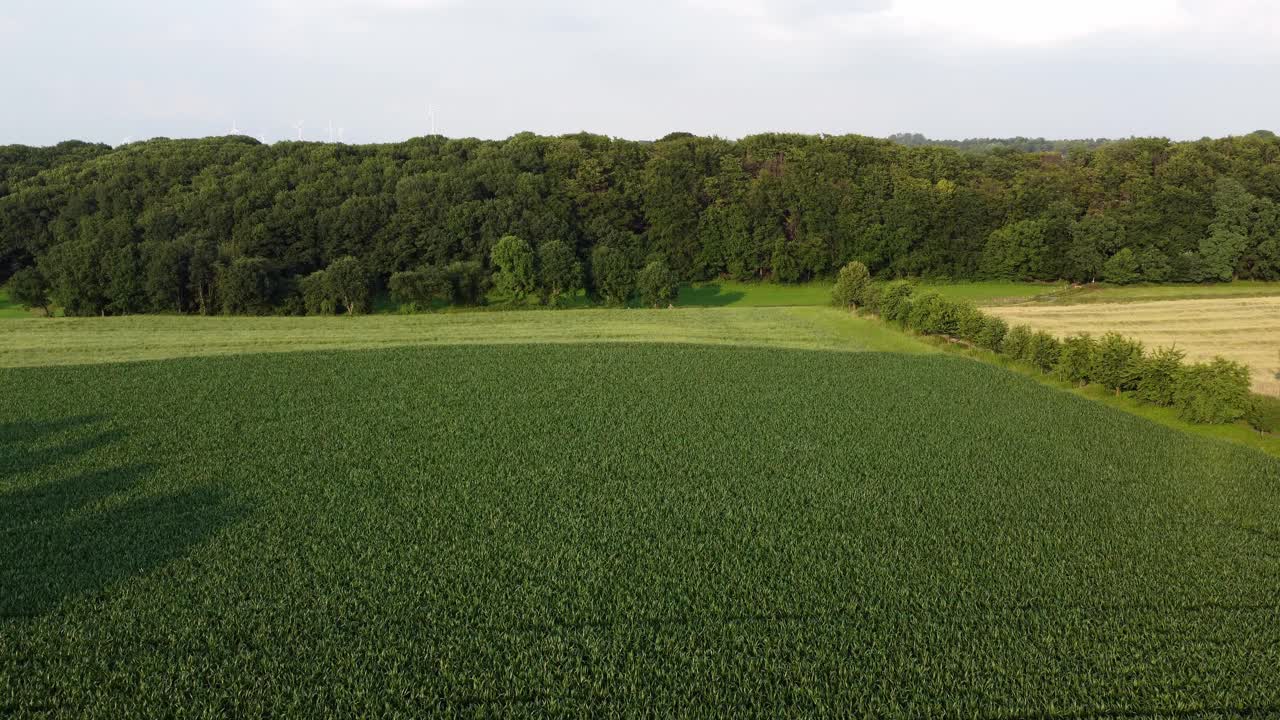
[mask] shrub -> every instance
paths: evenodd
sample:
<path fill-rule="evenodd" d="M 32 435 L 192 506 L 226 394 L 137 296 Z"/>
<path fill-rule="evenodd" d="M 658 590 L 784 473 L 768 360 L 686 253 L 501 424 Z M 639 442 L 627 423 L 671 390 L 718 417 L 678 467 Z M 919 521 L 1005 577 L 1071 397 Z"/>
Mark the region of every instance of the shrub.
<path fill-rule="evenodd" d="M 966 302 L 952 303 L 956 326 L 956 336 L 971 343 L 978 343 L 986 323 L 986 315 L 971 303 Z"/>
<path fill-rule="evenodd" d="M 678 288 L 678 279 L 664 260 L 654 260 L 646 264 L 636 276 L 636 286 L 642 303 L 648 306 L 659 307 L 669 304 L 675 298 Z"/>
<path fill-rule="evenodd" d="M 1023 359 L 1042 371 L 1046 373 L 1050 372 L 1059 361 L 1061 349 L 1061 343 L 1055 336 L 1043 331 L 1036 331 L 1029 339 L 1024 350 Z"/>
<path fill-rule="evenodd" d="M 483 303 L 488 289 L 488 281 L 482 265 L 479 261 L 458 261 L 450 264 L 443 269 L 449 284 L 449 299 L 453 304 L 462 305 L 478 305 Z"/>
<path fill-rule="evenodd" d="M 1255 394 L 1251 398 L 1250 405 L 1245 414 L 1245 420 L 1254 428 L 1260 432 L 1267 433 L 1275 433 L 1280 432 L 1280 398 Z"/>
<path fill-rule="evenodd" d="M 1008 331 L 1008 325 L 1006 321 L 998 317 L 989 315 L 984 317 L 981 330 L 975 341 L 979 346 L 995 352 L 1000 350 Z"/>
<path fill-rule="evenodd" d="M 866 289 L 864 293 L 864 308 L 873 313 L 879 314 L 881 309 L 882 300 L 884 291 L 884 285 L 879 283 L 871 283 Z"/>
<path fill-rule="evenodd" d="M 1216 357 L 1211 363 L 1201 363 L 1185 366 L 1179 374 L 1175 390 L 1177 407 L 1181 416 L 1188 421 L 1199 423 L 1220 424 L 1233 422 L 1245 416 L 1251 405 L 1249 371 L 1243 364 Z"/>
<path fill-rule="evenodd" d="M 1135 389 L 1142 375 L 1144 358 L 1142 344 L 1138 341 L 1127 338 L 1117 333 L 1111 332 L 1103 336 L 1098 346 L 1095 365 L 1092 372 L 1093 379 L 1118 395 L 1123 391 Z"/>
<path fill-rule="evenodd" d="M 866 303 L 866 293 L 871 284 L 870 272 L 862 262 L 852 261 L 843 266 L 840 270 L 833 291 L 832 299 L 834 304 L 840 307 L 852 308 Z"/>
<path fill-rule="evenodd" d="M 1171 406 L 1175 404 L 1177 380 L 1183 367 L 1185 353 L 1174 348 L 1159 348 L 1144 360 L 1140 379 L 1137 384 L 1137 398 L 1145 402 L 1161 406 Z"/>
<path fill-rule="evenodd" d="M 904 323 L 910 308 L 913 289 L 910 283 L 903 281 L 894 281 L 885 285 L 880 298 L 880 314 L 886 321 Z"/>
<path fill-rule="evenodd" d="M 1031 340 L 1033 334 L 1031 328 L 1026 325 L 1018 325 L 1007 331 L 1001 343 L 999 351 L 1003 354 L 1013 359 L 1022 359 Z"/>
<path fill-rule="evenodd" d="M 452 293 L 452 286 L 446 273 L 440 267 L 428 265 L 413 271 L 398 272 L 391 275 L 388 283 L 391 299 L 403 309 L 411 311 L 430 311 L 433 303 L 438 300 L 448 301 Z"/>
<path fill-rule="evenodd" d="M 1091 380 L 1099 344 L 1089 333 L 1067 337 L 1062 343 L 1060 355 L 1054 374 L 1064 380 L 1082 385 L 1086 384 Z"/>
<path fill-rule="evenodd" d="M 956 306 L 935 292 L 928 292 L 913 299 L 905 324 L 922 334 L 952 336 L 957 334 Z"/>

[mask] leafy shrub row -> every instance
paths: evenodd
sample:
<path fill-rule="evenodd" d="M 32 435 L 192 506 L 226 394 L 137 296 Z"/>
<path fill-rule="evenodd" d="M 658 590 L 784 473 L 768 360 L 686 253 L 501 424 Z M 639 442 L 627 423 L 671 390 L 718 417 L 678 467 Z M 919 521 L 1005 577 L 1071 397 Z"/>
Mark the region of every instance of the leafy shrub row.
<path fill-rule="evenodd" d="M 971 303 L 951 300 L 935 292 L 916 293 L 908 281 L 872 283 L 862 263 L 852 262 L 840 271 L 832 298 L 838 306 L 863 309 L 899 326 L 924 334 L 962 341 L 1027 364 L 1040 371 L 1082 386 L 1095 383 L 1119 395 L 1126 393 L 1147 404 L 1176 408 L 1182 418 L 1195 423 L 1220 424 L 1246 419 L 1260 431 L 1272 432 L 1280 427 L 1280 401 L 1251 394 L 1248 367 L 1220 357 L 1206 363 L 1187 363 L 1183 352 L 1174 348 L 1159 348 L 1148 354 L 1140 342 L 1112 332 L 1096 338 L 1087 333 L 1062 339 L 1022 324 L 1011 329 L 1004 320 L 983 313 Z"/>

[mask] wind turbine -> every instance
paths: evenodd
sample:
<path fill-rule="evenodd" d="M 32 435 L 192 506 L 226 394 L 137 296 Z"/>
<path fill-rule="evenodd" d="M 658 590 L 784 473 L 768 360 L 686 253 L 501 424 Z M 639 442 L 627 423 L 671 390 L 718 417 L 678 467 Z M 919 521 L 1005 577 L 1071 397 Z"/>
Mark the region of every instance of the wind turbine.
<path fill-rule="evenodd" d="M 437 135 L 436 113 L 433 105 L 428 105 L 428 118 L 430 126 L 431 135 Z"/>
<path fill-rule="evenodd" d="M 132 136 L 125 136 L 120 142 L 120 146 L 126 145 L 131 143 L 133 139 Z"/>
<path fill-rule="evenodd" d="M 337 130 L 337 136 L 339 144 L 345 144 L 344 135 L 344 128 L 340 127 Z"/>
<path fill-rule="evenodd" d="M 335 129 L 332 120 L 330 120 L 327 127 L 328 135 L 328 142 L 333 143 L 335 139 Z"/>
<path fill-rule="evenodd" d="M 303 141 L 303 128 L 305 121 L 301 120 L 293 127 L 297 130 L 298 136 L 298 141 Z"/>
<path fill-rule="evenodd" d="M 238 128 L 235 120 L 233 119 L 232 126 L 228 134 L 233 136 L 242 134 L 242 131 Z"/>

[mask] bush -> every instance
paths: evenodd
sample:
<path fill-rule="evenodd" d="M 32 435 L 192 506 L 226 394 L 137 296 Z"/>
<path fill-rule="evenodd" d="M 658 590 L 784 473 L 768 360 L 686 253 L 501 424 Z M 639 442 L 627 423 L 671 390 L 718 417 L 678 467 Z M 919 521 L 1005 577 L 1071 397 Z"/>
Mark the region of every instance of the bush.
<path fill-rule="evenodd" d="M 659 307 L 670 304 L 675 297 L 678 289 L 678 279 L 664 260 L 654 260 L 645 265 L 636 276 L 636 282 L 638 293 L 643 304 L 654 307 Z"/>
<path fill-rule="evenodd" d="M 879 283 L 872 283 L 866 289 L 864 293 L 864 308 L 873 313 L 879 314 L 881 309 L 882 301 L 884 290 L 884 285 Z"/>
<path fill-rule="evenodd" d="M 920 333 L 932 335 L 955 336 L 958 331 L 955 305 L 935 292 L 928 292 L 917 297 L 912 301 L 910 311 L 907 318 L 907 325 Z"/>
<path fill-rule="evenodd" d="M 986 324 L 986 315 L 971 303 L 966 302 L 952 303 L 956 327 L 956 335 L 960 338 L 969 342 L 977 344 Z"/>
<path fill-rule="evenodd" d="M 910 309 L 913 290 L 911 284 L 905 281 L 894 281 L 885 285 L 880 298 L 880 314 L 883 319 L 890 322 L 905 323 Z"/>
<path fill-rule="evenodd" d="M 479 305 L 483 303 L 489 286 L 482 264 L 478 261 L 458 261 L 450 264 L 443 269 L 449 285 L 449 301 L 457 305 Z"/>
<path fill-rule="evenodd" d="M 1197 423 L 1220 424 L 1233 422 L 1245 416 L 1251 406 L 1249 371 L 1243 364 L 1216 357 L 1212 362 L 1185 366 L 1179 374 L 1175 391 L 1177 408 L 1184 419 Z"/>
<path fill-rule="evenodd" d="M 1043 372 L 1049 373 L 1059 361 L 1061 349 L 1061 343 L 1055 336 L 1043 331 L 1033 333 L 1026 345 L 1022 359 L 1028 362 Z"/>
<path fill-rule="evenodd" d="M 1174 406 L 1176 399 L 1176 388 L 1179 375 L 1182 371 L 1185 353 L 1174 348 L 1159 348 L 1144 360 L 1140 379 L 1137 384 L 1137 397 L 1144 402 L 1161 406 Z"/>
<path fill-rule="evenodd" d="M 452 293 L 452 286 L 446 273 L 441 268 L 429 265 L 413 271 L 398 272 L 391 275 L 388 285 L 392 301 L 399 305 L 402 309 L 415 312 L 423 312 L 430 311 L 434 302 L 438 300 L 448 301 Z"/>
<path fill-rule="evenodd" d="M 1062 343 L 1060 355 L 1054 375 L 1064 380 L 1082 385 L 1086 384 L 1091 380 L 1099 344 L 1089 333 L 1080 335 L 1068 337 Z"/>
<path fill-rule="evenodd" d="M 1123 391 L 1136 389 L 1142 374 L 1144 361 L 1142 344 L 1138 341 L 1127 338 L 1117 333 L 1111 332 L 1103 336 L 1098 346 L 1095 365 L 1092 371 L 1093 379 L 1118 395 Z"/>
<path fill-rule="evenodd" d="M 843 266 L 840 270 L 833 290 L 832 303 L 840 307 L 851 308 L 865 304 L 867 291 L 871 283 L 870 273 L 864 263 L 853 261 Z"/>
<path fill-rule="evenodd" d="M 1006 321 L 998 317 L 989 315 L 984 317 L 981 330 L 975 341 L 979 346 L 994 352 L 999 352 L 1008 332 L 1008 325 Z"/>
<path fill-rule="evenodd" d="M 1280 432 L 1280 398 L 1254 394 L 1251 398 L 1250 405 L 1245 414 L 1245 420 L 1254 428 L 1260 432 L 1267 433 L 1275 433 Z"/>
<path fill-rule="evenodd" d="M 1009 330 L 1005 335 L 999 349 L 1001 353 L 1013 359 L 1022 359 L 1025 355 L 1027 347 L 1031 340 L 1033 334 L 1031 328 L 1026 325 L 1018 325 Z"/>

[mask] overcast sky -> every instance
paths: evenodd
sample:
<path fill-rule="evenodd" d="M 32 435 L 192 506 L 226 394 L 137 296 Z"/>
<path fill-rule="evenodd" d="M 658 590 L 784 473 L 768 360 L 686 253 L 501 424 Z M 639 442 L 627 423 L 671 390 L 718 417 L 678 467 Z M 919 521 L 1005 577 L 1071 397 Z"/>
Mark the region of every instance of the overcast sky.
<path fill-rule="evenodd" d="M 0 143 L 47 144 L 70 138 L 98 141 L 225 134 L 232 127 L 271 140 L 297 136 L 292 125 L 303 120 L 306 139 L 324 140 L 331 120 L 349 142 L 391 141 L 429 132 L 428 105 L 435 106 L 438 130 L 445 135 L 501 138 L 523 130 L 555 134 L 584 130 L 634 139 L 655 138 L 674 130 L 733 137 L 769 130 L 877 135 L 911 131 L 942 138 L 985 136 L 1107 137 L 1158 135 L 1184 139 L 1280 128 L 1280 2 L 1268 0 L 458 0 L 1 0 L 0 5 Z"/>

